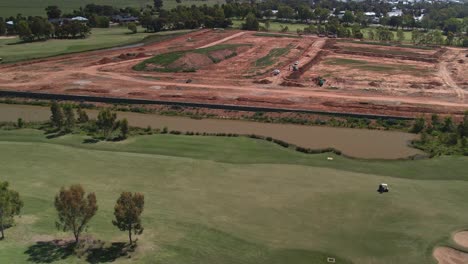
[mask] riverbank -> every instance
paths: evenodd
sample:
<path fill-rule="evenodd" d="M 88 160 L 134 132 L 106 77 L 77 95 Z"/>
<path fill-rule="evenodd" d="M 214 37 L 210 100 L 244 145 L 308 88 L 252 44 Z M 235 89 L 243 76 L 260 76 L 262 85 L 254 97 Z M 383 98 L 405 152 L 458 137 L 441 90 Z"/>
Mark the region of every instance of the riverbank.
<path fill-rule="evenodd" d="M 263 123 L 237 120 L 203 119 L 194 119 L 176 116 L 165 116 L 154 114 L 145 114 L 129 112 L 117 112 L 118 118 L 126 118 L 131 126 L 145 128 L 149 126 L 161 129 L 165 127 L 171 130 L 187 132 L 216 134 L 217 133 L 249 135 L 253 134 L 276 139 L 298 146 L 311 149 L 319 149 L 334 148 L 348 156 L 369 159 L 399 159 L 424 153 L 409 146 L 410 141 L 418 139 L 418 135 L 403 132 L 329 127 Z M 28 122 L 36 122 L 47 121 L 50 116 L 50 109 L 46 107 L 28 105 L 0 104 L 0 121 L 7 122 L 15 122 L 19 117 Z M 95 118 L 98 112 L 97 110 L 86 110 L 91 118 Z"/>

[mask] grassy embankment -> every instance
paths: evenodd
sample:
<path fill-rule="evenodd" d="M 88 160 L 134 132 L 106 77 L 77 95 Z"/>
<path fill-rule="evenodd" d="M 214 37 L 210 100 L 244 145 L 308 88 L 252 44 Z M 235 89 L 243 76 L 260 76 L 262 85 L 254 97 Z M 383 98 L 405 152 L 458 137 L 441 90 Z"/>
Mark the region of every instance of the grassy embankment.
<path fill-rule="evenodd" d="M 275 64 L 280 57 L 287 55 L 292 47 L 292 45 L 289 45 L 283 48 L 275 48 L 271 50 L 270 51 L 266 56 L 262 57 L 255 61 L 254 66 L 260 68 L 266 67 Z"/>
<path fill-rule="evenodd" d="M 6 240 L 0 242 L 0 263 L 46 262 L 73 263 L 108 261 L 118 257 L 118 252 L 109 248 L 109 242 L 126 242 L 126 234 L 117 230 L 111 223 L 114 202 L 121 191 L 138 191 L 145 194 L 146 199 L 143 217 L 144 234 L 139 237 L 138 248 L 130 260 L 142 263 L 241 263 L 264 264 L 292 262 L 299 263 L 326 263 L 326 257 L 338 256 L 337 263 L 435 263 L 430 255 L 435 244 L 453 245 L 449 238 L 450 232 L 468 226 L 468 213 L 464 208 L 468 197 L 467 158 L 458 156 L 415 161 L 361 161 L 335 156 L 333 161 L 326 160 L 329 154 L 306 155 L 266 142 L 241 137 L 234 138 L 157 135 L 134 137 L 119 143 L 104 142 L 84 144 L 82 135 L 69 135 L 53 139 L 46 139 L 42 132 L 34 130 L 0 131 L 0 180 L 7 180 L 23 197 L 25 204 L 22 217 L 17 219 L 17 225 L 6 230 Z M 48 241 L 58 238 L 69 238 L 70 234 L 58 232 L 54 223 L 56 216 L 52 198 L 60 187 L 80 182 L 89 191 L 96 192 L 99 206 L 98 213 L 91 222 L 87 235 L 108 242 L 107 246 L 79 260 Z M 376 191 L 377 185 L 382 182 L 390 183 L 391 192 L 380 196 Z M 125 263 L 126 257 L 117 259 Z"/>
<path fill-rule="evenodd" d="M 204 48 L 185 51 L 178 51 L 160 54 L 157 55 L 138 64 L 133 67 L 134 70 L 141 71 L 171 72 L 193 72 L 197 70 L 197 65 L 171 65 L 175 62 L 180 59 L 185 55 L 189 53 L 200 54 L 207 56 L 213 63 L 217 63 L 225 59 L 233 57 L 237 55 L 236 49 L 241 46 L 246 44 L 222 44 Z M 218 51 L 223 51 L 225 50 L 231 52 L 222 59 L 212 56 L 212 53 Z"/>
<path fill-rule="evenodd" d="M 139 28 L 139 33 L 135 34 L 131 34 L 127 28 L 121 27 L 112 27 L 114 28 L 100 29 L 98 28 L 92 29 L 92 33 L 87 39 L 72 39 L 74 40 L 53 39 L 46 41 L 27 43 L 17 43 L 21 40 L 17 38 L 11 39 L 0 39 L 0 58 L 3 58 L 3 62 L 11 62 L 48 57 L 53 56 L 79 52 L 102 49 L 115 47 L 139 43 L 147 43 L 160 41 L 189 32 L 189 30 L 170 31 L 154 33 L 143 33 L 143 29 Z"/>

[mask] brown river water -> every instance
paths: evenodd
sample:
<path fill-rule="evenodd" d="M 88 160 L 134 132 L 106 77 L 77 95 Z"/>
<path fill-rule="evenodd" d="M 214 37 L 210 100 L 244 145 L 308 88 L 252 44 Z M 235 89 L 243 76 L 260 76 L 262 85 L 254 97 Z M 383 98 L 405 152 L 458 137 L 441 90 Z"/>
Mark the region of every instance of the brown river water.
<path fill-rule="evenodd" d="M 166 127 L 170 130 L 217 133 L 255 134 L 282 140 L 289 143 L 307 148 L 320 149 L 331 147 L 342 151 L 345 155 L 359 158 L 372 159 L 394 159 L 403 158 L 417 154 L 423 154 L 419 150 L 409 147 L 409 142 L 419 136 L 413 134 L 402 132 L 359 129 L 283 124 L 276 124 L 231 120 L 207 119 L 198 120 L 182 117 L 172 117 L 153 114 L 144 114 L 128 112 L 118 112 L 118 118 L 127 118 L 131 126 L 159 128 Z M 49 119 L 50 111 L 48 107 L 25 105 L 16 105 L 0 104 L 0 121 L 11 121 L 16 122 L 17 118 L 22 118 L 26 121 L 44 121 Z M 94 110 L 87 110 L 90 117 L 95 118 L 98 112 Z"/>

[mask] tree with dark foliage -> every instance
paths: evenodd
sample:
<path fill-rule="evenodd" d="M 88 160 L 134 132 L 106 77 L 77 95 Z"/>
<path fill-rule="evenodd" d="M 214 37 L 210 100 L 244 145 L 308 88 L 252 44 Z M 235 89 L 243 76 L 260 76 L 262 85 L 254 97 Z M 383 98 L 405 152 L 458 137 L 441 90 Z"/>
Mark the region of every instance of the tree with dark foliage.
<path fill-rule="evenodd" d="M 58 220 L 56 225 L 59 230 L 67 231 L 72 230 L 76 244 L 78 243 L 80 234 L 87 228 L 87 224 L 95 214 L 98 208 L 95 193 L 90 193 L 85 196 L 85 191 L 81 185 L 73 185 L 68 189 L 62 188 L 55 198 L 55 206 L 58 213 Z"/>
<path fill-rule="evenodd" d="M 13 190 L 8 189 L 9 185 L 8 182 L 0 182 L 0 231 L 1 235 L 0 240 L 5 238 L 4 234 L 4 230 L 5 226 L 11 226 L 14 222 L 13 216 L 19 215 L 20 211 L 23 206 L 23 202 L 20 198 L 19 193 Z"/>
<path fill-rule="evenodd" d="M 128 231 L 129 243 L 133 245 L 132 233 L 136 235 L 142 234 L 143 230 L 141 223 L 141 215 L 143 211 L 144 207 L 144 195 L 140 193 L 123 192 L 118 199 L 115 206 L 114 211 L 115 220 L 111 222 L 122 231 Z"/>

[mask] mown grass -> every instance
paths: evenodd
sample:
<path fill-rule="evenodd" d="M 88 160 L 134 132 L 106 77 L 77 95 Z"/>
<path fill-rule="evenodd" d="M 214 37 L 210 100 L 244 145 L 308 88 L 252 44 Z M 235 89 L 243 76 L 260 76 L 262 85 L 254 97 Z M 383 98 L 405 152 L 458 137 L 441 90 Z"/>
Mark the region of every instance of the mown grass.
<path fill-rule="evenodd" d="M 278 59 L 283 56 L 287 55 L 292 47 L 292 45 L 288 45 L 287 47 L 281 48 L 275 48 L 269 51 L 269 53 L 265 56 L 255 61 L 254 64 L 255 67 L 265 67 L 270 66 L 275 64 L 277 60 Z"/>
<path fill-rule="evenodd" d="M 218 63 L 219 61 L 209 55 L 209 53 L 221 50 L 229 50 L 233 52 L 229 57 L 237 55 L 235 51 L 239 46 L 244 46 L 244 44 L 222 44 L 200 49 L 170 52 L 168 53 L 159 54 L 151 58 L 139 63 L 133 67 L 134 70 L 141 71 L 171 72 L 190 71 L 194 71 L 197 69 L 186 69 L 179 67 L 170 67 L 170 63 L 171 64 L 179 59 L 188 53 L 194 53 L 206 55 L 215 63 Z M 149 64 L 160 66 L 152 69 L 148 69 Z"/>
<path fill-rule="evenodd" d="M 143 33 L 143 29 L 139 28 L 139 33 L 135 34 L 131 34 L 127 28 L 121 27 L 113 27 L 104 29 L 96 28 L 92 30 L 92 34 L 86 39 L 53 39 L 46 41 L 27 43 L 17 43 L 21 40 L 17 38 L 0 40 L 0 58 L 3 58 L 3 62 L 13 62 L 25 60 L 42 58 L 73 53 L 122 46 L 139 43 L 151 43 L 165 40 L 191 31 L 187 30 L 152 33 Z"/>
<path fill-rule="evenodd" d="M 80 182 L 88 191 L 96 192 L 99 208 L 86 235 L 109 242 L 126 242 L 126 235 L 111 224 L 114 203 L 119 193 L 124 190 L 143 192 L 146 199 L 143 217 L 144 233 L 139 237 L 137 250 L 130 259 L 118 256 L 118 262 L 157 263 L 217 263 L 275 264 L 286 263 L 326 263 L 326 257 L 337 257 L 337 263 L 385 263 L 435 263 L 431 256 L 433 246 L 440 243 L 450 245 L 450 232 L 467 226 L 468 212 L 463 209 L 468 197 L 467 157 L 443 157 L 430 160 L 408 161 L 362 161 L 336 157 L 332 162 L 326 159 L 327 155 L 306 155 L 262 141 L 242 138 L 196 137 L 168 135 L 157 135 L 132 138 L 118 143 L 102 142 L 95 144 L 83 144 L 83 136 L 71 135 L 47 140 L 42 132 L 33 130 L 0 131 L 0 180 L 8 180 L 13 188 L 19 191 L 25 203 L 22 217 L 17 219 L 17 225 L 6 230 L 6 240 L 0 242 L 0 263 L 48 262 L 67 263 L 91 262 L 93 258 L 87 257 L 79 258 L 54 253 L 53 249 L 39 246 L 38 242 L 71 236 L 55 229 L 55 212 L 53 206 L 53 197 L 62 186 Z M 376 191 L 377 185 L 382 182 L 390 183 L 391 192 L 380 196 Z M 102 262 L 110 257 L 104 251 L 99 258 Z"/>
<path fill-rule="evenodd" d="M 70 13 L 74 10 L 78 10 L 80 6 L 83 7 L 88 4 L 110 5 L 117 8 L 134 7 L 138 9 L 146 7 L 148 5 L 153 6 L 153 1 L 149 0 L 69 0 L 65 1 L 59 0 L 47 0 L 35 1 L 19 0 L 15 1 L 5 0 L 0 0 L 0 16 L 4 17 L 15 16 L 19 13 L 26 16 L 46 16 L 45 8 L 50 5 L 57 5 L 65 13 Z M 206 5 L 222 4 L 226 2 L 222 0 L 187 0 L 183 1 L 179 4 L 174 0 L 165 0 L 163 6 L 164 9 L 171 9 L 179 5 L 183 5 L 187 6 L 208 4 Z"/>
<path fill-rule="evenodd" d="M 382 64 L 370 63 L 366 61 L 362 60 L 349 59 L 341 58 L 332 58 L 325 60 L 324 64 L 331 65 L 335 65 L 346 66 L 365 71 L 384 72 L 395 72 L 400 71 L 409 72 L 413 74 L 425 74 L 429 73 L 427 70 L 419 68 L 415 66 L 410 65 L 390 64 Z"/>

